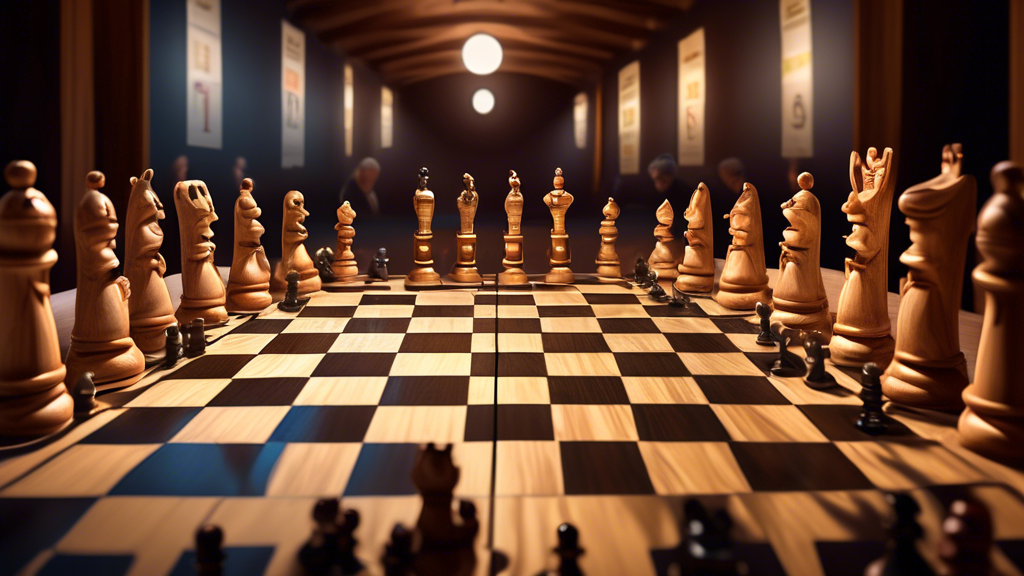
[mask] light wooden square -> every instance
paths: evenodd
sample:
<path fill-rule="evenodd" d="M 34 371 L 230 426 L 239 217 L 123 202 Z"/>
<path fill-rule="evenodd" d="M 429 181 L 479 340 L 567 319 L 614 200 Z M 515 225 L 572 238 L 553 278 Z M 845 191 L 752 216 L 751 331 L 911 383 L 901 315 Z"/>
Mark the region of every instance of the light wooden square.
<path fill-rule="evenodd" d="M 796 406 L 772 405 L 711 405 L 712 409 L 734 441 L 761 442 L 828 442 L 828 440 Z"/>
<path fill-rule="evenodd" d="M 120 445 L 78 444 L 71 447 L 0 493 L 4 497 L 97 497 L 106 495 L 131 470 L 159 448 L 161 444 L 130 444 Z"/>
<path fill-rule="evenodd" d="M 289 443 L 284 448 L 272 470 L 267 484 L 266 495 L 276 497 L 312 496 L 317 497 L 336 497 L 344 491 L 361 449 L 362 443 Z"/>
<path fill-rule="evenodd" d="M 492 376 L 475 376 L 470 378 L 468 398 L 468 404 L 473 405 L 492 405 L 495 401 L 495 378 Z"/>
<path fill-rule="evenodd" d="M 495 494 L 499 496 L 542 495 L 560 495 L 564 493 L 563 477 L 559 444 L 554 441 L 498 441 L 496 449 L 497 457 Z"/>
<path fill-rule="evenodd" d="M 622 381 L 630 401 L 633 404 L 708 404 L 709 402 L 703 392 L 692 377 L 622 377 Z"/>
<path fill-rule="evenodd" d="M 276 306 L 272 306 L 257 316 L 261 319 L 295 319 L 301 311 L 287 312 L 278 308 Z"/>
<path fill-rule="evenodd" d="M 391 353 L 398 352 L 405 335 L 401 333 L 394 334 L 386 333 L 348 333 L 339 335 L 328 352 L 337 353 L 370 352 Z"/>
<path fill-rule="evenodd" d="M 311 295 L 307 306 L 311 307 L 328 306 L 357 306 L 363 297 L 363 292 L 318 292 Z"/>
<path fill-rule="evenodd" d="M 547 377 L 499 377 L 497 395 L 499 404 L 550 404 L 550 398 Z"/>
<path fill-rule="evenodd" d="M 544 352 L 541 334 L 529 333 L 499 333 L 497 351 L 500 353 L 542 353 Z"/>
<path fill-rule="evenodd" d="M 881 490 L 906 490 L 922 486 L 937 485 L 967 484 L 986 481 L 987 475 L 939 444 L 925 443 L 906 443 L 879 441 L 875 442 L 836 442 L 836 446 Z"/>
<path fill-rule="evenodd" d="M 265 443 L 289 411 L 289 406 L 253 406 L 249 407 L 208 407 L 203 409 L 170 440 L 171 443 L 204 443 L 227 444 Z"/>
<path fill-rule="evenodd" d="M 277 336 L 274 334 L 228 334 L 217 340 L 216 345 L 208 346 L 206 350 L 207 354 L 215 355 L 230 354 L 257 354 L 271 341 Z"/>
<path fill-rule="evenodd" d="M 674 317 L 656 317 L 651 319 L 662 333 L 721 333 L 721 330 L 708 318 Z"/>
<path fill-rule="evenodd" d="M 421 318 L 411 318 L 408 330 L 409 333 L 473 333 L 473 318 L 453 317 L 423 317 Z"/>
<path fill-rule="evenodd" d="M 822 390 L 816 390 L 807 386 L 802 377 L 784 378 L 769 376 L 769 380 L 786 399 L 796 405 L 807 404 L 828 404 L 861 405 L 862 403 L 857 394 L 860 388 L 859 384 L 840 370 L 829 364 L 826 364 L 826 371 L 835 377 L 839 386 L 829 388 Z"/>
<path fill-rule="evenodd" d="M 497 318 L 539 318 L 539 313 L 536 306 L 522 305 L 497 305 Z"/>
<path fill-rule="evenodd" d="M 378 405 L 388 379 L 387 377 L 314 377 L 309 379 L 307 383 L 293 402 L 293 405 L 340 406 Z"/>
<path fill-rule="evenodd" d="M 477 353 L 492 353 L 496 351 L 495 334 L 491 333 L 473 333 L 472 338 L 471 351 Z"/>
<path fill-rule="evenodd" d="M 263 378 L 286 377 L 309 377 L 323 358 L 325 354 L 264 354 L 251 359 L 233 378 Z"/>
<path fill-rule="evenodd" d="M 746 314 L 753 316 L 753 311 L 744 311 L 727 308 L 719 304 L 715 300 L 708 298 L 695 298 L 691 301 L 697 304 L 700 308 L 710 316 L 732 316 Z"/>
<path fill-rule="evenodd" d="M 587 301 L 583 294 L 576 292 L 554 292 L 540 291 L 533 294 L 535 305 L 587 305 Z"/>
<path fill-rule="evenodd" d="M 597 318 L 648 318 L 649 316 L 643 306 L 639 304 L 626 305 L 624 304 L 604 304 L 600 305 L 593 305 L 591 306 Z"/>
<path fill-rule="evenodd" d="M 362 305 L 357 308 L 353 316 L 355 318 L 411 318 L 414 310 L 414 305 Z"/>
<path fill-rule="evenodd" d="M 467 376 L 471 375 L 472 354 L 468 353 L 398 353 L 395 358 L 390 371 L 389 376 Z"/>
<path fill-rule="evenodd" d="M 467 406 L 378 406 L 364 438 L 365 443 L 424 443 L 428 442 L 441 443 L 449 443 L 462 442 L 464 437 Z"/>
<path fill-rule="evenodd" d="M 742 352 L 762 353 L 773 352 L 777 352 L 778 348 L 778 344 L 774 343 L 770 346 L 764 346 L 756 343 L 757 338 L 757 334 L 726 334 L 726 337 Z"/>
<path fill-rule="evenodd" d="M 677 353 L 681 360 L 692 375 L 727 375 L 764 376 L 763 372 L 742 353 Z"/>
<path fill-rule="evenodd" d="M 619 376 L 620 372 L 613 354 L 609 353 L 546 353 L 545 357 L 548 375 L 553 376 Z"/>
<path fill-rule="evenodd" d="M 723 442 L 640 442 L 638 445 L 652 483 L 657 493 L 663 495 L 718 494 L 747 493 L 752 491 L 728 444 Z"/>
<path fill-rule="evenodd" d="M 487 305 L 474 305 L 474 318 L 495 318 L 497 313 L 496 305 L 491 304 Z"/>
<path fill-rule="evenodd" d="M 143 407 L 204 407 L 225 388 L 232 381 L 228 379 L 173 379 L 160 381 L 152 385 L 140 395 L 125 405 L 130 408 Z"/>
<path fill-rule="evenodd" d="M 454 493 L 455 497 L 480 497 L 485 498 L 490 496 L 493 448 L 491 442 L 462 442 L 453 444 L 452 457 L 454 463 L 460 470 L 460 477 Z"/>
<path fill-rule="evenodd" d="M 602 330 L 596 318 L 584 317 L 548 317 L 540 319 L 542 332 L 549 333 L 601 333 Z"/>
<path fill-rule="evenodd" d="M 663 334 L 609 334 L 605 333 L 604 338 L 609 347 L 612 352 L 672 352 L 674 351 L 671 345 Z"/>
<path fill-rule="evenodd" d="M 627 405 L 552 405 L 552 419 L 555 439 L 561 441 L 638 441 L 638 434 L 631 407 Z"/>
<path fill-rule="evenodd" d="M 454 290 L 432 291 L 428 291 L 417 292 L 415 303 L 419 305 L 467 306 L 474 305 L 475 299 L 475 293 L 472 291 L 458 291 Z"/>
<path fill-rule="evenodd" d="M 350 318 L 328 318 L 296 318 L 281 332 L 286 333 L 339 333 L 343 332 Z"/>

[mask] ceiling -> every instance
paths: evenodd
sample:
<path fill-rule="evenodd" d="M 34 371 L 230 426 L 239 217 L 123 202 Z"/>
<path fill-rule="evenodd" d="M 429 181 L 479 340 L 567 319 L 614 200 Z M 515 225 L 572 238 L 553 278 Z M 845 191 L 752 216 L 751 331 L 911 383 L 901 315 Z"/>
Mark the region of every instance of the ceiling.
<path fill-rule="evenodd" d="M 495 36 L 503 46 L 504 56 L 499 72 L 524 74 L 576 85 L 598 78 L 605 64 L 617 56 L 642 48 L 652 34 L 692 6 L 695 0 L 374 0 L 287 0 L 287 6 L 292 18 L 317 36 L 325 44 L 339 48 L 377 71 L 387 83 L 405 85 L 452 74 L 469 74 L 461 60 L 462 43 L 473 34 L 483 32 Z"/>

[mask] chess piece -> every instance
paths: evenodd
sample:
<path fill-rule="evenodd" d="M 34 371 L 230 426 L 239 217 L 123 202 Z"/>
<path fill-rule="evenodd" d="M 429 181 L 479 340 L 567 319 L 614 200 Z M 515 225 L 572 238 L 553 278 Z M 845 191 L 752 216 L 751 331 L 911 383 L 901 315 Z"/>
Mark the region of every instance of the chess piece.
<path fill-rule="evenodd" d="M 283 311 L 290 312 L 299 312 L 309 300 L 309 297 L 303 298 L 299 298 L 299 287 L 301 283 L 300 275 L 297 271 L 293 270 L 286 275 L 286 289 L 284 299 L 278 303 L 278 308 Z"/>
<path fill-rule="evenodd" d="M 414 236 L 414 268 L 405 278 L 405 287 L 420 287 L 441 285 L 440 276 L 433 268 L 431 224 L 434 210 L 434 194 L 427 187 L 430 172 L 425 167 L 420 169 L 418 176 L 418 186 L 414 194 L 414 208 L 418 222 L 418 228 Z"/>
<path fill-rule="evenodd" d="M 545 282 L 552 283 L 570 283 L 574 281 L 575 277 L 569 266 L 571 262 L 571 254 L 568 245 L 568 235 L 565 228 L 565 215 L 573 201 L 573 196 L 563 189 L 564 181 L 561 168 L 556 168 L 553 181 L 554 189 L 546 195 L 543 200 L 550 210 L 553 220 L 553 227 L 551 231 L 550 270 L 545 277 Z"/>
<path fill-rule="evenodd" d="M 334 274 L 333 265 L 335 259 L 334 252 L 330 247 L 320 247 L 314 254 L 314 265 L 317 270 L 322 283 L 334 283 L 336 279 Z"/>
<path fill-rule="evenodd" d="M 669 306 L 677 307 L 688 308 L 691 302 L 689 297 L 684 293 L 678 290 L 673 283 L 671 287 L 672 291 L 671 299 L 669 302 Z"/>
<path fill-rule="evenodd" d="M 772 321 L 781 323 L 790 328 L 807 332 L 818 331 L 826 338 L 831 338 L 832 324 L 827 297 L 820 269 L 821 208 L 817 199 L 810 191 L 814 184 L 813 176 L 805 171 L 799 175 L 797 180 L 801 190 L 782 206 L 783 213 L 790 225 L 783 233 L 784 241 L 779 244 L 782 249 L 779 264 L 779 273 L 772 295 L 773 312 Z"/>
<path fill-rule="evenodd" d="M 759 319 L 759 332 L 755 343 L 762 346 L 774 347 L 775 343 L 772 333 L 772 321 L 771 319 L 772 311 L 771 307 L 763 302 L 758 302 L 755 306 L 756 313 Z"/>
<path fill-rule="evenodd" d="M 498 284 L 516 285 L 529 283 L 527 277 L 522 268 L 524 262 L 523 251 L 523 243 L 524 239 L 521 233 L 521 221 L 523 210 L 523 197 L 520 191 L 520 181 L 515 170 L 509 170 L 509 177 L 510 191 L 506 198 L 504 205 L 508 220 L 508 229 L 504 235 L 505 249 L 505 256 L 501 262 L 506 271 L 498 274 L 497 279 Z"/>
<path fill-rule="evenodd" d="M 889 224 L 895 182 L 892 171 L 892 148 L 886 148 L 881 158 L 877 157 L 877 149 L 870 147 L 863 162 L 857 152 L 851 153 L 850 176 L 853 189 L 842 209 L 853 226 L 853 232 L 847 237 L 846 244 L 857 252 L 855 257 L 845 259 L 846 281 L 840 295 L 837 315 L 829 348 L 833 363 L 846 366 L 859 366 L 871 361 L 882 367 L 888 366 L 893 356 L 894 348 L 887 303 L 887 287 Z M 862 179 L 858 183 L 858 172 Z"/>
<path fill-rule="evenodd" d="M 1024 338 L 1019 337 L 1024 321 L 1024 232 L 1020 224 L 1024 219 L 1024 169 L 1015 162 L 1002 162 L 993 167 L 991 175 L 994 194 L 986 203 L 978 217 L 978 230 L 975 241 L 984 260 L 971 273 L 975 283 L 985 290 L 986 304 L 978 352 L 974 382 L 963 391 L 966 407 L 960 417 L 959 426 L 961 445 L 992 458 L 1019 462 L 1024 460 L 1024 396 L 1021 386 L 1021 365 L 1024 360 Z"/>
<path fill-rule="evenodd" d="M 167 369 L 173 367 L 181 357 L 183 353 L 183 339 L 178 325 L 174 324 L 165 330 L 165 348 L 164 365 Z"/>
<path fill-rule="evenodd" d="M 39 436 L 57 431 L 72 419 L 73 402 L 64 383 L 66 371 L 61 359 L 56 325 L 50 303 L 49 272 L 59 258 L 52 246 L 56 236 L 57 218 L 55 210 L 43 194 L 34 187 L 38 170 L 31 162 L 22 160 L 9 163 L 3 172 L 10 190 L 0 198 L 0 318 L 4 319 L 0 324 L 0 436 L 11 437 Z"/>
<path fill-rule="evenodd" d="M 648 261 L 643 259 L 643 257 L 638 256 L 634 266 L 634 271 L 633 275 L 635 284 L 641 288 L 647 288 L 657 279 L 658 274 L 651 269 Z"/>
<path fill-rule="evenodd" d="M 611 196 L 602 211 L 604 219 L 599 230 L 601 237 L 601 246 L 596 260 L 598 277 L 617 279 L 621 277 L 621 268 L 619 258 L 615 248 L 615 242 L 618 236 L 618 230 L 615 225 L 615 221 L 620 214 L 620 208 Z"/>
<path fill-rule="evenodd" d="M 271 268 L 260 240 L 265 231 L 263 226 L 256 220 L 262 213 L 252 194 L 254 186 L 252 179 L 246 178 L 242 182 L 234 210 L 234 247 L 233 258 L 226 290 L 226 310 L 232 313 L 257 313 L 267 308 L 272 302 L 270 291 Z"/>
<path fill-rule="evenodd" d="M 722 306 L 736 310 L 752 310 L 758 302 L 768 301 L 771 297 L 766 270 L 759 199 L 756 188 L 749 183 L 744 183 L 741 194 L 730 213 L 724 216 L 730 221 L 729 232 L 732 236 L 732 242 L 728 248 L 724 267 L 719 282 L 719 289 L 713 298 Z"/>
<path fill-rule="evenodd" d="M 747 574 L 747 565 L 736 559 L 730 534 L 733 524 L 732 518 L 725 509 L 720 509 L 713 515 L 709 514 L 704 506 L 697 499 L 690 499 L 684 506 L 684 526 L 680 531 L 682 535 L 677 560 L 682 574 L 725 575 Z"/>
<path fill-rule="evenodd" d="M 899 258 L 909 268 L 906 282 L 903 287 L 898 316 L 895 354 L 882 379 L 882 392 L 892 401 L 921 408 L 960 411 L 963 407 L 962 393 L 968 382 L 966 361 L 959 344 L 959 313 L 968 240 L 975 228 L 976 182 L 972 176 L 961 175 L 962 156 L 960 143 L 944 146 L 941 175 L 907 189 L 899 198 L 898 206 L 907 218 L 912 244 Z"/>
<path fill-rule="evenodd" d="M 100 190 L 106 184 L 102 172 L 92 171 L 86 177 L 87 190 L 75 211 L 74 232 L 76 248 L 77 286 L 74 327 L 71 336 L 71 343 L 65 362 L 67 369 L 66 382 L 76 382 L 86 370 L 95 374 L 94 380 L 99 390 L 131 385 L 140 379 L 145 368 L 145 358 L 130 336 L 128 301 L 131 294 L 128 279 L 115 273 L 119 263 L 114 253 L 114 245 L 118 224 L 113 204 Z"/>
<path fill-rule="evenodd" d="M 868 434 L 873 435 L 884 433 L 888 429 L 883 412 L 882 388 L 880 382 L 881 370 L 875 363 L 866 363 L 862 369 L 860 398 L 863 402 L 863 408 L 856 423 L 858 429 Z"/>
<path fill-rule="evenodd" d="M 276 291 L 282 291 L 286 289 L 286 276 L 292 269 L 300 273 L 299 294 L 307 294 L 321 290 L 321 283 L 318 272 L 304 245 L 309 234 L 303 224 L 309 213 L 304 207 L 304 196 L 300 191 L 292 190 L 285 195 L 283 206 L 282 243 L 282 259 L 278 264 L 273 275 L 271 286 Z"/>
<path fill-rule="evenodd" d="M 412 481 L 423 498 L 423 505 L 416 526 L 420 536 L 420 549 L 416 559 L 415 574 L 469 574 L 475 564 L 473 543 L 479 528 L 473 505 L 467 501 L 461 501 L 459 514 L 462 522 L 456 525 L 452 518 L 452 494 L 460 476 L 460 470 L 453 464 L 450 444 L 443 449 L 438 449 L 431 443 L 420 451 L 412 471 Z"/>
<path fill-rule="evenodd" d="M 835 377 L 826 371 L 824 352 L 823 348 L 824 337 L 818 330 L 805 334 L 803 343 L 806 355 L 805 360 L 808 372 L 804 380 L 805 384 L 814 389 L 826 389 L 837 385 Z"/>
<path fill-rule="evenodd" d="M 212 525 L 207 525 L 202 527 L 197 531 L 195 539 L 196 553 L 196 572 L 198 576 L 221 576 L 223 572 L 223 564 L 225 557 L 222 547 L 223 543 L 223 532 L 219 527 Z"/>
<path fill-rule="evenodd" d="M 82 374 L 72 388 L 70 392 L 74 406 L 74 414 L 86 416 L 90 415 L 97 406 L 95 398 L 97 392 L 94 380 L 94 373 L 86 371 Z"/>
<path fill-rule="evenodd" d="M 185 355 L 190 358 L 201 356 L 206 353 L 205 327 L 203 318 L 195 318 L 190 324 L 186 326 L 186 332 L 188 336 L 185 346 Z"/>
<path fill-rule="evenodd" d="M 382 247 L 378 251 L 375 257 L 372 259 L 367 272 L 367 276 L 371 279 L 378 279 L 383 281 L 387 281 L 389 277 L 387 267 L 387 263 L 389 259 L 387 256 L 386 249 Z"/>
<path fill-rule="evenodd" d="M 464 191 L 457 197 L 457 204 L 460 217 L 460 231 L 457 235 L 457 244 L 456 261 L 450 275 L 455 282 L 476 283 L 483 281 L 476 267 L 476 235 L 474 231 L 474 221 L 479 201 L 479 196 L 475 188 L 474 178 L 466 172 L 463 176 Z"/>
<path fill-rule="evenodd" d="M 178 181 L 174 191 L 174 197 L 179 226 L 182 260 L 182 297 L 175 314 L 179 324 L 187 324 L 196 318 L 202 317 L 207 326 L 225 324 L 228 318 L 225 306 L 226 298 L 226 289 L 222 278 L 214 263 L 214 254 L 216 246 L 212 240 L 213 234 L 210 225 L 218 220 L 210 194 L 205 184 L 200 180 Z"/>
<path fill-rule="evenodd" d="M 993 537 L 991 513 L 985 505 L 976 500 L 956 500 L 950 505 L 948 514 L 942 524 L 943 536 L 938 546 L 938 556 L 942 563 L 938 572 L 939 576 L 987 576 L 991 569 L 990 552 Z"/>
<path fill-rule="evenodd" d="M 559 556 L 559 567 L 557 571 L 557 576 L 584 576 L 578 564 L 578 558 L 584 554 L 586 550 L 579 546 L 579 533 L 576 527 L 568 523 L 562 523 L 557 530 L 558 546 L 553 550 Z"/>
<path fill-rule="evenodd" d="M 352 247 L 355 230 L 352 225 L 357 214 L 347 200 L 337 209 L 337 215 L 338 223 L 334 226 L 337 233 L 337 248 L 332 266 L 335 281 L 342 282 L 349 282 L 359 274 Z"/>
<path fill-rule="evenodd" d="M 354 551 L 358 544 L 358 540 L 355 538 L 354 533 L 360 522 L 359 512 L 353 509 L 348 509 L 343 512 L 343 520 L 339 528 L 339 562 L 342 574 L 351 575 L 360 573 L 364 567 L 362 563 L 356 557 Z"/>
<path fill-rule="evenodd" d="M 651 288 L 648 293 L 649 296 L 656 301 L 662 301 L 667 300 L 668 297 L 664 289 L 658 284 L 656 283 L 651 286 Z"/>
<path fill-rule="evenodd" d="M 674 279 L 678 276 L 678 266 L 681 260 L 681 247 L 672 234 L 671 226 L 674 222 L 674 212 L 670 203 L 666 198 L 656 211 L 656 216 L 658 223 L 654 230 L 654 235 L 658 241 L 648 259 L 649 265 L 658 271 L 659 278 Z"/>
<path fill-rule="evenodd" d="M 803 377 L 806 372 L 806 364 L 798 355 L 788 350 L 788 346 L 794 343 L 794 340 L 797 335 L 796 331 L 786 327 L 780 323 L 773 323 L 771 327 L 776 336 L 774 336 L 779 345 L 779 357 L 774 364 L 770 371 L 773 376 L 782 377 Z"/>
<path fill-rule="evenodd" d="M 312 515 L 315 525 L 311 539 L 300 549 L 299 556 L 300 563 L 307 573 L 328 573 L 332 564 L 337 563 L 340 559 L 340 535 L 337 520 L 340 506 L 337 498 L 320 499 L 315 504 Z"/>
<path fill-rule="evenodd" d="M 885 555 L 867 566 L 864 572 L 864 576 L 901 575 L 930 576 L 935 574 L 916 549 L 916 541 L 923 536 L 923 530 L 915 518 L 920 512 L 920 507 L 910 495 L 889 493 L 885 498 L 893 508 L 894 514 L 887 527 L 889 537 Z"/>
<path fill-rule="evenodd" d="M 125 260 L 124 274 L 131 288 L 132 295 L 128 302 L 130 335 L 145 357 L 147 365 L 158 363 L 163 359 L 165 352 L 165 329 L 178 323 L 174 316 L 174 307 L 164 279 L 167 265 L 160 251 L 164 237 L 159 221 L 165 218 L 164 208 L 151 185 L 153 170 L 147 169 L 140 178 L 132 177 L 130 181 L 132 186 L 127 208 L 125 230 Z"/>
<path fill-rule="evenodd" d="M 391 540 L 385 547 L 385 554 L 382 560 L 385 576 L 408 576 L 411 572 L 413 560 L 412 548 L 413 533 L 400 523 L 395 525 L 391 533 Z"/>
<path fill-rule="evenodd" d="M 713 231 L 712 232 L 710 192 L 702 181 L 691 196 L 690 204 L 683 215 L 688 222 L 688 228 L 684 235 L 687 241 L 682 260 L 678 267 L 678 276 L 674 283 L 681 292 L 709 293 L 713 290 L 714 280 Z"/>

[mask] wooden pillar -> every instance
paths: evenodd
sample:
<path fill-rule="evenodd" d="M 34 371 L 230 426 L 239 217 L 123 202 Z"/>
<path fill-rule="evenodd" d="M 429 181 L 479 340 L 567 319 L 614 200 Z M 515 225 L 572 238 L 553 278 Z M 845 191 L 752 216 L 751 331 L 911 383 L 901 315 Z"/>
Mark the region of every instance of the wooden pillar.
<path fill-rule="evenodd" d="M 1009 137 L 1010 159 L 1019 163 L 1024 163 L 1024 0 L 1010 0 L 1009 13 L 1009 40 L 1010 44 L 1009 67 L 1009 95 L 1010 99 L 1009 120 Z"/>
<path fill-rule="evenodd" d="M 900 153 L 902 90 L 903 0 L 854 0 L 854 58 L 855 62 L 854 97 L 854 147 L 862 156 L 870 145 L 880 150 L 890 146 L 894 150 L 893 167 L 898 171 Z"/>
<path fill-rule="evenodd" d="M 600 190 L 603 156 L 603 79 L 599 78 L 596 84 L 594 100 L 594 117 L 593 160 L 592 196 L 597 198 Z"/>

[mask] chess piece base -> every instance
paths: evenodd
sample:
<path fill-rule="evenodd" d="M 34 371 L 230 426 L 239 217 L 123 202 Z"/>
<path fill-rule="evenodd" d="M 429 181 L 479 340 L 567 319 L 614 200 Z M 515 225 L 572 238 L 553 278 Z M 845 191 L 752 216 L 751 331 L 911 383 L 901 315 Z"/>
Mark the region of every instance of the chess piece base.
<path fill-rule="evenodd" d="M 166 354 L 165 345 L 166 341 L 165 330 L 178 322 L 172 314 L 163 316 L 153 317 L 132 321 L 130 327 L 130 335 L 135 344 L 145 355 L 147 366 L 162 360 Z"/>
<path fill-rule="evenodd" d="M 575 281 L 575 275 L 568 267 L 560 266 L 555 266 L 545 276 L 545 283 L 571 283 Z"/>
<path fill-rule="evenodd" d="M 189 324 L 197 318 L 203 318 L 205 327 L 217 326 L 225 324 L 228 319 L 224 298 L 215 299 L 201 300 L 186 299 L 183 295 L 181 301 L 175 313 L 175 317 L 179 325 Z"/>
<path fill-rule="evenodd" d="M 960 417 L 958 424 L 961 445 L 981 455 L 1004 462 L 1017 464 L 1024 463 L 1024 452 L 1021 448 L 1024 443 L 1024 414 L 1007 406 L 990 402 L 973 395 L 972 385 L 964 391 L 963 398 L 967 405 Z"/>
<path fill-rule="evenodd" d="M 64 381 L 76 382 L 85 371 L 94 372 L 94 380 L 97 390 L 103 390 L 127 386 L 135 383 L 140 379 L 145 368 L 145 357 L 129 337 L 107 342 L 89 342 L 77 341 L 73 336 L 65 363 L 68 370 Z"/>
<path fill-rule="evenodd" d="M 868 337 L 848 336 L 834 330 L 829 345 L 830 357 L 834 364 L 861 368 L 865 363 L 873 362 L 883 369 L 889 365 L 894 355 L 895 342 L 891 335 L 879 337 Z"/>
<path fill-rule="evenodd" d="M 354 261 L 336 262 L 331 266 L 335 276 L 334 283 L 345 283 L 354 281 L 356 276 L 359 274 L 356 262 Z"/>
<path fill-rule="evenodd" d="M 437 286 L 441 285 L 440 275 L 430 266 L 426 266 L 415 269 L 408 274 L 405 279 L 404 284 L 407 287 Z"/>
<path fill-rule="evenodd" d="M 684 273 L 679 273 L 674 283 L 675 288 L 679 291 L 683 292 L 704 293 L 711 293 L 714 283 L 714 276 L 695 275 Z"/>
<path fill-rule="evenodd" d="M 600 264 L 599 262 L 597 269 L 597 276 L 604 278 L 621 278 L 621 267 L 619 263 L 611 264 Z"/>
<path fill-rule="evenodd" d="M 46 435 L 58 431 L 71 421 L 73 414 L 73 401 L 62 381 L 66 370 L 62 365 L 48 373 L 40 375 L 32 379 L 38 381 L 57 381 L 56 385 L 47 390 L 34 394 L 0 400 L 0 436 L 13 437 L 30 437 Z M 21 387 L 5 381 L 2 386 L 6 390 Z"/>
<path fill-rule="evenodd" d="M 788 328 L 805 332 L 820 331 L 824 339 L 829 340 L 832 336 L 832 319 L 827 307 L 827 300 L 812 306 L 802 306 L 803 310 L 789 306 L 786 302 L 774 297 L 771 302 L 774 308 L 771 318 L 771 322 L 779 322 Z"/>
<path fill-rule="evenodd" d="M 735 310 L 753 310 L 758 302 L 762 302 L 767 303 L 771 302 L 771 298 L 772 290 L 766 286 L 752 287 L 753 288 L 727 285 L 723 286 L 720 281 L 719 290 L 714 296 L 714 300 L 723 307 Z"/>
<path fill-rule="evenodd" d="M 228 313 L 243 314 L 251 314 L 261 312 L 272 304 L 273 300 L 269 292 L 270 284 L 268 282 L 263 284 L 252 286 L 247 286 L 245 290 L 233 290 L 230 286 L 227 294 L 225 307 Z"/>
<path fill-rule="evenodd" d="M 668 263 L 650 263 L 650 268 L 656 271 L 659 279 L 663 279 L 672 280 L 676 279 L 679 275 L 677 263 L 673 262 Z"/>
<path fill-rule="evenodd" d="M 964 389 L 969 383 L 965 358 L 961 352 L 944 366 L 927 366 L 917 362 L 907 353 L 898 351 L 882 378 L 882 388 L 884 395 L 894 402 L 920 408 L 942 411 L 961 411 L 964 406 L 962 395 Z"/>
<path fill-rule="evenodd" d="M 456 265 L 448 276 L 453 280 L 462 283 L 477 283 L 482 282 L 482 278 L 480 275 L 476 266 L 464 266 Z"/>
<path fill-rule="evenodd" d="M 528 277 L 521 268 L 507 268 L 505 271 L 497 274 L 497 283 L 500 285 L 520 285 L 529 283 Z"/>

